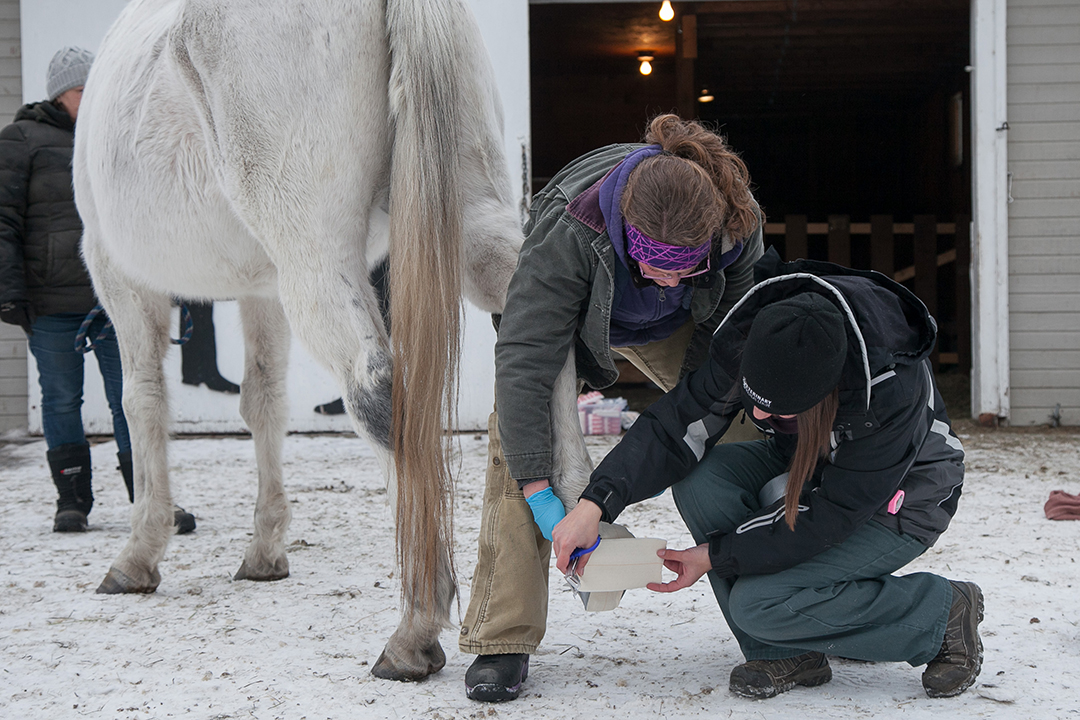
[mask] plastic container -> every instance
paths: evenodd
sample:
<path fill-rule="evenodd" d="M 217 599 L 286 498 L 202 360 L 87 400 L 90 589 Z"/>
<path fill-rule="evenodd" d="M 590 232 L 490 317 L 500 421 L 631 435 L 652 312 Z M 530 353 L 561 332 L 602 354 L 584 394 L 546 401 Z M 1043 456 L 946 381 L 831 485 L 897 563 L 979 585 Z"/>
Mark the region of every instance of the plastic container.
<path fill-rule="evenodd" d="M 583 435 L 617 435 L 621 433 L 623 412 L 628 404 L 624 398 L 606 398 L 596 391 L 578 397 L 579 421 Z"/>

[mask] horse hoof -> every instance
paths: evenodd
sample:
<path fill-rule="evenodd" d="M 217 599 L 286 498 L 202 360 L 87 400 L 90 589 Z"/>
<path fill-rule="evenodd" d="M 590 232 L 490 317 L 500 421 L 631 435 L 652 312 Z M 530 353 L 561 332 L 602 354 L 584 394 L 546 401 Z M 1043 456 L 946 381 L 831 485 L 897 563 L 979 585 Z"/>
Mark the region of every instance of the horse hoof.
<path fill-rule="evenodd" d="M 150 583 L 140 585 L 132 578 L 115 567 L 111 567 L 105 578 L 95 592 L 101 594 L 119 594 L 154 593 L 160 581 L 160 577 L 157 572 L 154 572 Z"/>
<path fill-rule="evenodd" d="M 283 579 L 289 576 L 288 562 L 285 560 L 280 563 L 275 563 L 265 570 L 257 571 L 251 568 L 245 560 L 234 576 L 233 580 L 249 580 L 263 582 L 274 581 Z"/>
<path fill-rule="evenodd" d="M 419 653 L 415 663 L 407 663 L 390 659 L 385 648 L 372 668 L 371 674 L 378 678 L 406 682 L 412 682 L 421 680 L 441 670 L 445 664 L 445 653 L 437 642 L 432 646 Z"/>

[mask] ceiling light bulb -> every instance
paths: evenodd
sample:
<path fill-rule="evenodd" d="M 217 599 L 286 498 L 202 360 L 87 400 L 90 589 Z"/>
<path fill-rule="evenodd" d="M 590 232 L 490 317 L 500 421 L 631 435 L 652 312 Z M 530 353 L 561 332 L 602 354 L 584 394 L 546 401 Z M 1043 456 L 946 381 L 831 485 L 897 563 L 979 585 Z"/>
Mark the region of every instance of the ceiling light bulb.
<path fill-rule="evenodd" d="M 674 11 L 669 0 L 664 0 L 660 9 L 659 14 L 660 19 L 666 22 L 672 20 L 674 16 Z"/>
<path fill-rule="evenodd" d="M 652 71 L 652 66 L 649 60 L 642 60 L 640 65 L 639 70 L 642 75 L 649 75 Z"/>
<path fill-rule="evenodd" d="M 708 91 L 708 90 L 703 88 L 700 93 L 698 98 L 698 102 L 705 103 L 711 102 L 715 99 L 713 94 Z"/>

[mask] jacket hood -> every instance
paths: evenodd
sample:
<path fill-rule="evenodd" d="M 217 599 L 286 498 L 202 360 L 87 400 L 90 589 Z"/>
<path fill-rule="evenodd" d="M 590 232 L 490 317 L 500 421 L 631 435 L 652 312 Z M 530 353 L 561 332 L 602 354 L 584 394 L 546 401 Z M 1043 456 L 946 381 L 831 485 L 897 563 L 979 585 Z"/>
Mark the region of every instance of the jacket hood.
<path fill-rule="evenodd" d="M 730 343 L 742 346 L 759 309 L 771 303 L 804 292 L 820 294 L 835 304 L 845 317 L 848 337 L 848 353 L 840 383 L 841 407 L 868 410 L 873 377 L 896 365 L 914 365 L 928 357 L 936 341 L 937 325 L 922 302 L 908 289 L 877 272 L 854 270 L 827 262 L 804 260 L 783 263 L 774 249 L 770 249 L 755 266 L 756 285 L 732 309 L 719 326 L 714 336 L 720 343 L 714 354 Z"/>
<path fill-rule="evenodd" d="M 26 104 L 17 111 L 14 121 L 30 120 L 54 126 L 62 129 L 73 130 L 74 123 L 66 111 L 47 100 L 34 103 Z"/>

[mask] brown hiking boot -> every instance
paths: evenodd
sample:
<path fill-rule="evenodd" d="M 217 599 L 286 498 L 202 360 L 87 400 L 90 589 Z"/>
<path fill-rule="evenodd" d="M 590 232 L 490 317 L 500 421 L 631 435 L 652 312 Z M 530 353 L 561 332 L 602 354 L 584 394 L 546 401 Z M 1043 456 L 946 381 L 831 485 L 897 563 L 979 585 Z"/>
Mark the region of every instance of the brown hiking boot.
<path fill-rule="evenodd" d="M 799 656 L 777 660 L 755 660 L 744 663 L 734 668 L 730 676 L 729 688 L 731 692 L 742 697 L 753 699 L 768 699 L 793 688 L 797 685 L 812 686 L 821 685 L 830 681 L 833 676 L 825 654 L 818 652 L 809 652 Z"/>
<path fill-rule="evenodd" d="M 926 665 L 922 678 L 924 688 L 929 697 L 950 697 L 960 694 L 974 683 L 981 669 L 983 648 L 977 627 L 984 617 L 983 595 L 979 586 L 973 583 L 949 581 L 954 592 L 941 649 L 937 656 Z"/>

